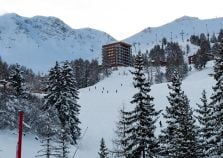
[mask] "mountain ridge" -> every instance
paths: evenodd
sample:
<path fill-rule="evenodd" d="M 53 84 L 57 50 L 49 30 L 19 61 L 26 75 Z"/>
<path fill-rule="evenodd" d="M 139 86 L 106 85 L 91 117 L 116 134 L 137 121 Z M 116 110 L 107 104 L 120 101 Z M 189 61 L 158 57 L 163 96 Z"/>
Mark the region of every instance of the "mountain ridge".
<path fill-rule="evenodd" d="M 96 29 L 88 28 L 73 29 L 68 25 L 58 18 L 51 16 L 47 17 L 45 16 L 23 17 L 15 13 L 10 13 L 0 16 L 0 54 L 1 58 L 10 64 L 18 63 L 34 70 L 34 72 L 43 72 L 45 73 L 54 65 L 55 61 L 72 60 L 80 58 L 91 60 L 92 59 L 98 59 L 101 63 L 101 49 L 102 45 L 117 41 L 117 40 L 105 32 Z M 123 41 L 133 45 L 133 54 L 140 50 L 143 52 L 149 51 L 155 44 L 161 44 L 162 37 L 166 37 L 168 41 L 174 41 L 179 43 L 183 49 L 189 44 L 190 45 L 188 40 L 192 34 L 198 35 L 201 33 L 209 33 L 211 37 L 213 33 L 217 34 L 222 27 L 223 18 L 220 18 L 201 20 L 197 17 L 183 16 L 159 27 L 148 27 L 141 31 L 121 41 Z"/>
<path fill-rule="evenodd" d="M 191 44 L 188 41 L 191 35 L 200 35 L 200 33 L 210 34 L 210 38 L 213 33 L 218 34 L 223 25 L 223 18 L 206 19 L 202 20 L 195 17 L 183 16 L 181 17 L 176 19 L 170 22 L 165 24 L 158 27 L 148 27 L 141 31 L 123 40 L 133 45 L 133 46 L 138 48 L 136 52 L 140 50 L 144 52 L 151 49 L 155 44 L 161 44 L 162 38 L 166 37 L 168 41 L 172 41 L 180 43 L 182 47 L 186 47 L 187 44 Z"/>
<path fill-rule="evenodd" d="M 97 58 L 101 55 L 101 45 L 115 41 L 116 41 L 113 37 L 106 33 L 98 30 L 89 28 L 75 29 L 72 28 L 66 24 L 61 20 L 55 17 L 33 16 L 35 17 L 29 18 L 20 16 L 17 14 L 11 13 L 0 16 L 0 55 L 2 59 L 11 64 L 17 62 L 22 65 L 26 66 L 33 69 L 36 72 L 40 71 L 45 72 L 55 63 L 55 61 L 71 60 L 79 58 L 87 59 L 91 60 Z"/>

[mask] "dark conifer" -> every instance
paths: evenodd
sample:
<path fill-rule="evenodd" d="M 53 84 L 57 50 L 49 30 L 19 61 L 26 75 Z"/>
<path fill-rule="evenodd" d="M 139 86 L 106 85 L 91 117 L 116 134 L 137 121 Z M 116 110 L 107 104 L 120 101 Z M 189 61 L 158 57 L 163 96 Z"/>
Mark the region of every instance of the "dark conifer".
<path fill-rule="evenodd" d="M 9 83 L 10 81 L 12 88 L 13 86 L 13 94 L 17 96 L 22 96 L 20 95 L 24 94 L 25 89 L 24 88 L 24 77 L 23 79 L 21 68 L 19 64 L 15 64 L 17 65 L 13 66 L 9 77 Z"/>
<path fill-rule="evenodd" d="M 189 105 L 189 101 L 187 97 L 181 89 L 181 81 L 179 78 L 178 74 L 176 72 L 173 76 L 171 85 L 168 85 L 168 87 L 171 91 L 169 92 L 169 96 L 167 97 L 170 105 L 166 107 L 166 113 L 164 114 L 163 115 L 166 120 L 167 127 L 161 131 L 162 133 L 160 137 L 161 145 L 161 155 L 165 157 L 177 158 L 181 157 L 190 158 L 195 158 L 199 156 L 199 147 L 197 141 L 196 129 L 195 124 L 195 119 L 194 121 L 192 110 Z"/>
<path fill-rule="evenodd" d="M 106 147 L 104 139 L 102 138 L 100 142 L 100 147 L 99 151 L 98 155 L 99 153 L 99 158 L 108 158 L 108 153 L 109 155 L 108 151 L 107 147 Z"/>
<path fill-rule="evenodd" d="M 209 142 L 210 137 L 213 135 L 214 127 L 212 122 L 211 121 L 212 116 L 213 112 L 213 110 L 212 106 L 209 105 L 208 102 L 206 95 L 206 91 L 204 89 L 202 93 L 202 98 L 200 98 L 202 104 L 196 104 L 198 105 L 198 109 L 196 109 L 196 112 L 199 114 L 196 117 L 199 123 L 199 131 L 198 129 L 199 135 L 199 144 L 201 148 L 201 156 L 205 158 L 209 158 L 210 157 L 209 150 L 213 147 L 215 146 L 214 142 Z"/>
<path fill-rule="evenodd" d="M 214 109 L 213 114 L 211 119 L 214 124 L 214 128 L 215 127 L 213 136 L 211 136 L 210 141 L 214 142 L 215 144 L 215 145 L 211 150 L 211 156 L 219 157 L 223 157 L 223 87 L 223 62 L 223 39 L 221 39 L 220 45 L 215 59 L 214 72 L 213 76 L 216 81 L 216 83 L 213 87 L 214 94 L 211 97 L 211 102 L 210 104 L 213 108 Z"/>
<path fill-rule="evenodd" d="M 63 66 L 62 68 L 61 77 L 62 87 L 60 90 L 60 95 L 55 106 L 58 107 L 58 111 L 60 120 L 62 124 L 62 127 L 68 126 L 69 131 L 65 131 L 68 133 L 70 133 L 74 144 L 76 144 L 78 139 L 80 136 L 80 130 L 79 126 L 80 122 L 78 117 L 79 113 L 80 105 L 77 104 L 78 96 L 78 92 L 76 86 L 76 82 L 75 80 L 73 71 L 68 62 L 69 61 L 65 61 Z"/>
<path fill-rule="evenodd" d="M 141 55 L 140 53 L 136 56 L 135 63 L 135 71 L 131 73 L 133 74 L 134 86 L 138 91 L 133 97 L 133 99 L 131 102 L 135 107 L 133 111 L 126 113 L 127 114 L 126 119 L 126 123 L 127 129 L 125 133 L 126 133 L 126 146 L 125 151 L 129 154 L 128 157 L 140 158 L 141 157 L 145 158 L 146 157 L 152 158 L 157 156 L 157 153 L 158 141 L 154 134 L 156 128 L 155 124 L 157 120 L 158 116 L 160 112 L 156 111 L 152 102 L 153 101 L 153 97 L 149 94 L 151 90 L 150 88 L 150 84 L 146 78 L 144 73 L 143 70 L 143 60 Z"/>

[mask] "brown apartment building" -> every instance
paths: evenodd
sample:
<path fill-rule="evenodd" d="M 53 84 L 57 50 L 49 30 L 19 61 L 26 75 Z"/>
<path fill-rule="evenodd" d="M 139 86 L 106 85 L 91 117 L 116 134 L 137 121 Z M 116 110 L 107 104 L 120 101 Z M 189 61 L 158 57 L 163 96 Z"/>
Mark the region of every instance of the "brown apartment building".
<path fill-rule="evenodd" d="M 105 45 L 102 46 L 102 60 L 103 64 L 109 65 L 110 67 L 125 66 L 131 66 L 132 64 L 132 56 L 131 45 L 124 42 L 115 42 L 117 43 L 113 43 Z"/>

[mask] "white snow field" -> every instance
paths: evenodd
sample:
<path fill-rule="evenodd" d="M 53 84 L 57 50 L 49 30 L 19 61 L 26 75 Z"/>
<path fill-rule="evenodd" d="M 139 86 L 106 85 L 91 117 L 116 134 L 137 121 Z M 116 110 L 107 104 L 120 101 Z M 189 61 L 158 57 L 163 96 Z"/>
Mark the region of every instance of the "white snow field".
<path fill-rule="evenodd" d="M 118 121 L 119 111 L 124 104 L 126 108 L 131 109 L 133 106 L 129 103 L 133 95 L 137 91 L 133 88 L 132 81 L 132 76 L 129 72 L 129 68 L 119 68 L 119 70 L 115 71 L 110 77 L 105 79 L 93 86 L 86 88 L 80 90 L 80 98 L 79 103 L 81 106 L 80 116 L 82 132 L 88 127 L 86 134 L 81 141 L 80 146 L 75 158 L 97 158 L 99 147 L 99 143 L 101 138 L 103 137 L 108 148 L 112 150 L 112 140 L 114 137 L 114 130 L 116 126 L 116 122 Z M 182 89 L 184 90 L 190 100 L 190 105 L 194 108 L 196 108 L 196 103 L 200 103 L 200 99 L 202 90 L 206 89 L 208 98 L 212 92 L 212 87 L 215 82 L 212 77 L 209 76 L 213 69 L 213 62 L 210 62 L 207 67 L 202 71 L 194 71 L 190 72 L 188 77 L 183 81 Z M 16 148 L 17 136 L 15 131 L 0 131 L 0 158 L 15 158 Z M 168 94 L 167 82 L 166 83 L 158 84 L 152 85 L 152 89 L 151 94 L 154 98 L 154 102 L 156 109 L 160 109 L 165 110 L 165 106 L 169 104 L 166 98 Z M 40 148 L 39 140 L 36 140 L 34 135 L 28 134 L 24 136 L 23 147 L 23 158 L 34 158 Z M 156 133 L 158 136 L 160 129 L 157 121 L 157 128 Z M 72 158 L 72 155 L 75 149 L 76 148 L 72 147 L 71 152 L 70 158 Z M 162 120 L 162 117 L 159 118 Z M 162 122 L 164 123 L 164 119 Z"/>

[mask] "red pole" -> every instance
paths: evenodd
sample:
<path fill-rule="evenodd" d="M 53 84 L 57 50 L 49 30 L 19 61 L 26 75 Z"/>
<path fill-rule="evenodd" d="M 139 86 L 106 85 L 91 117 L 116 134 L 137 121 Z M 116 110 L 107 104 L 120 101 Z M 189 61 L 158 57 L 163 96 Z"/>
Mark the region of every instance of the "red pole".
<path fill-rule="evenodd" d="M 17 152 L 17 157 L 15 158 L 23 158 L 21 157 L 22 149 L 22 137 L 23 123 L 23 113 L 21 110 L 19 113 L 19 133 L 18 137 Z"/>

